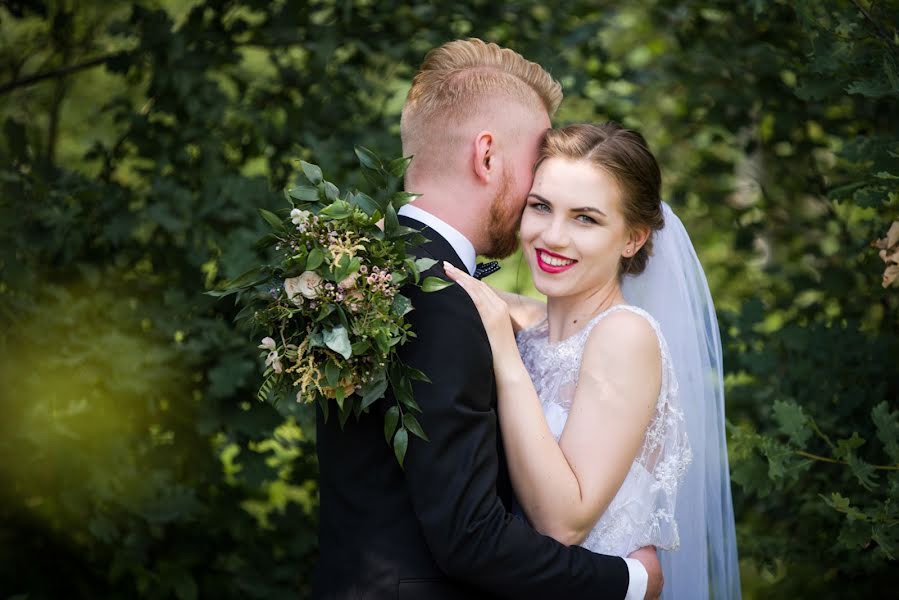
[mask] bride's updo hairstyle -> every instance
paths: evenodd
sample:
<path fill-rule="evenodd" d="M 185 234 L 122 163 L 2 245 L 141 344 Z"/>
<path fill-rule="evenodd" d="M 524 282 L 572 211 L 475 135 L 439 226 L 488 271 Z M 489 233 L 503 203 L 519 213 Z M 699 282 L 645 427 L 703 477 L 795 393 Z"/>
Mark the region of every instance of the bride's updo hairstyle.
<path fill-rule="evenodd" d="M 622 208 L 627 227 L 632 230 L 645 226 L 654 232 L 665 227 L 660 196 L 661 178 L 660 169 L 645 140 L 641 134 L 613 122 L 598 125 L 590 124 L 577 124 L 558 129 L 548 130 L 542 144 L 535 170 L 548 158 L 561 158 L 586 161 L 612 175 L 619 187 L 622 197 Z M 643 271 L 652 252 L 652 234 L 633 257 L 621 257 L 619 265 L 619 276 L 639 274 Z"/>

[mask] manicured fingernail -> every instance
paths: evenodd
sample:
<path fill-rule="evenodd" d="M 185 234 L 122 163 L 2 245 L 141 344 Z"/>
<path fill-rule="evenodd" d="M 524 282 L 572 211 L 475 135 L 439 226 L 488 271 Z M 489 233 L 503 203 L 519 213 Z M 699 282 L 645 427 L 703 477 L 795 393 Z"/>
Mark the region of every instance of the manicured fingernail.
<path fill-rule="evenodd" d="M 443 261 L 444 268 L 447 269 L 455 269 L 455 267 L 446 261 Z"/>

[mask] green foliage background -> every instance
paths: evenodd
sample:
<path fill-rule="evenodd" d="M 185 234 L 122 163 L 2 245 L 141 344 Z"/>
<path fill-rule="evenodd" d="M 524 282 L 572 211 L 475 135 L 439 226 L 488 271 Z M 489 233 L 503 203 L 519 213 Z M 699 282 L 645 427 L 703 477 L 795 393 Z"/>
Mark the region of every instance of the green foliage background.
<path fill-rule="evenodd" d="M 883 264 L 870 246 L 899 216 L 899 10 L 895 1 L 583 0 L 439 3 L 356 0 L 37 1 L 0 3 L 0 545 L 0 592 L 4 597 L 291 598 L 306 596 L 315 555 L 316 469 L 308 416 L 253 401 L 260 375 L 255 343 L 231 322 L 239 308 L 202 294 L 257 260 L 253 242 L 265 229 L 255 207 L 278 208 L 296 156 L 321 164 L 330 180 L 356 186 L 354 143 L 398 156 L 398 114 L 413 73 L 428 49 L 456 37 L 477 36 L 509 46 L 548 67 L 563 83 L 567 97 L 555 123 L 615 119 L 642 130 L 664 165 L 666 196 L 688 226 L 711 282 L 725 343 L 730 452 L 745 598 L 867 598 L 891 588 L 899 545 L 899 294 L 879 285 Z M 515 258 L 495 279 L 509 289 L 529 290 L 526 267 Z"/>

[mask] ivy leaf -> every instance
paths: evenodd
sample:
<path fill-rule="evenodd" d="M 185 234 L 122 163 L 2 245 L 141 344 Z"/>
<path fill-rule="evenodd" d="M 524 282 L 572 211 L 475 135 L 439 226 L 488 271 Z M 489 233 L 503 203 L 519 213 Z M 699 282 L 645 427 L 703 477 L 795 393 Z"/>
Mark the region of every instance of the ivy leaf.
<path fill-rule="evenodd" d="M 323 180 L 323 176 L 321 168 L 314 164 L 308 163 L 304 161 L 300 161 L 302 170 L 307 179 L 314 185 L 319 185 Z"/>
<path fill-rule="evenodd" d="M 352 355 L 352 346 L 350 342 L 347 330 L 341 325 L 330 329 L 325 329 L 323 333 L 323 338 L 325 345 L 347 359 Z"/>
<path fill-rule="evenodd" d="M 789 437 L 791 441 L 801 448 L 805 448 L 808 440 L 813 434 L 808 418 L 804 413 L 801 407 L 796 403 L 777 400 L 774 404 L 773 417 L 778 422 L 780 431 Z"/>
<path fill-rule="evenodd" d="M 323 185 L 323 189 L 325 196 L 326 200 L 333 202 L 337 200 L 339 195 L 339 189 L 332 183 L 324 180 Z"/>
<path fill-rule="evenodd" d="M 421 196 L 421 194 L 417 194 L 405 192 L 395 192 L 390 198 L 390 202 L 394 209 L 398 211 L 403 206 L 412 202 Z"/>
<path fill-rule="evenodd" d="M 413 310 L 412 302 L 405 296 L 401 294 L 397 294 L 394 298 L 392 306 L 392 310 L 394 314 L 401 317 Z"/>
<path fill-rule="evenodd" d="M 454 282 L 441 279 L 441 278 L 430 276 L 425 278 L 421 285 L 421 289 L 425 292 L 434 292 L 442 290 L 453 285 Z"/>

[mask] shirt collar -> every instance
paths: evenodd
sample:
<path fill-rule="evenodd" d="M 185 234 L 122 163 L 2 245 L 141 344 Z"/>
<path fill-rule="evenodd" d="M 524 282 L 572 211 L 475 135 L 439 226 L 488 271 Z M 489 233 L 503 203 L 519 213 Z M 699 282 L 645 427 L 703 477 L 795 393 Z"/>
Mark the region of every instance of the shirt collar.
<path fill-rule="evenodd" d="M 462 261 L 470 274 L 474 273 L 476 266 L 476 251 L 472 244 L 464 235 L 441 219 L 422 209 L 411 204 L 405 204 L 399 209 L 398 214 L 414 219 L 431 228 L 447 241 Z"/>

